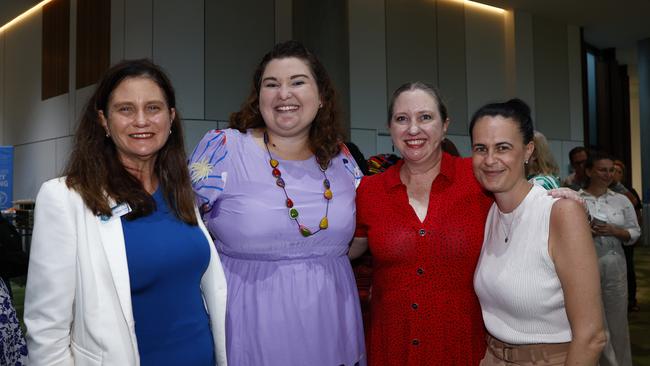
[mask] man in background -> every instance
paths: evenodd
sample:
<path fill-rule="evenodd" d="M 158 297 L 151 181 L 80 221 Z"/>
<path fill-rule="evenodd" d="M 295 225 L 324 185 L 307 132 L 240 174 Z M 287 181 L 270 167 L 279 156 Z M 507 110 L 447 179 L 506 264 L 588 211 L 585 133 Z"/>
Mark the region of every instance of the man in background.
<path fill-rule="evenodd" d="M 580 190 L 585 185 L 587 177 L 585 171 L 585 164 L 589 156 L 588 151 L 585 147 L 580 146 L 572 149 L 569 153 L 570 164 L 572 165 L 573 173 L 566 177 L 563 182 L 563 186 L 570 188 L 576 191 Z"/>

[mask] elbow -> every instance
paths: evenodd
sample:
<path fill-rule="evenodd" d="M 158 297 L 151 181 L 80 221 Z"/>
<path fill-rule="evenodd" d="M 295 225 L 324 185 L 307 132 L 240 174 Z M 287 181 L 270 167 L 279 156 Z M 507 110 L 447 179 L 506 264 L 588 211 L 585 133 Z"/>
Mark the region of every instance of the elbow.
<path fill-rule="evenodd" d="M 577 333 L 574 334 L 572 342 L 574 348 L 579 349 L 581 354 L 600 355 L 605 346 L 607 342 L 607 336 L 605 331 L 603 327 L 598 327 L 585 332 Z"/>
<path fill-rule="evenodd" d="M 605 330 L 602 328 L 594 331 L 585 338 L 585 345 L 588 350 L 592 353 L 596 354 L 600 354 L 604 348 L 607 342 L 607 336 Z"/>

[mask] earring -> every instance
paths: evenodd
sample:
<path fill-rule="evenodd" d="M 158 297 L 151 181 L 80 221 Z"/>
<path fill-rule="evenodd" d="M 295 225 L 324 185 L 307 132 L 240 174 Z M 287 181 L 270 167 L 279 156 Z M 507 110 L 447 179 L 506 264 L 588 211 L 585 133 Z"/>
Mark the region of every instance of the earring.
<path fill-rule="evenodd" d="M 169 133 L 170 136 L 172 134 L 172 130 L 170 128 Z"/>
<path fill-rule="evenodd" d="M 524 165 L 528 165 L 528 160 L 525 160 Z"/>
<path fill-rule="evenodd" d="M 323 106 L 321 101 L 319 104 L 319 108 L 322 108 Z"/>

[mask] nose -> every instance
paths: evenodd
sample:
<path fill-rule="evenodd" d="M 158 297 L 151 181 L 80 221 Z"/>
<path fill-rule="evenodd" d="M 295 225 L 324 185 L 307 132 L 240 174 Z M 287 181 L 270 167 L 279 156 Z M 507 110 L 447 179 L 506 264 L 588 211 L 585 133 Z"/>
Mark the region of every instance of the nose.
<path fill-rule="evenodd" d="M 408 127 L 408 133 L 411 135 L 417 135 L 419 132 L 419 128 L 416 121 L 413 119 L 410 120 Z"/>
<path fill-rule="evenodd" d="M 490 149 L 489 148 L 487 152 L 486 152 L 484 161 L 486 165 L 493 165 L 496 161 L 494 153 L 494 151 Z"/>
<path fill-rule="evenodd" d="M 280 98 L 283 100 L 289 99 L 291 96 L 292 95 L 289 87 L 285 85 L 284 85 L 280 87 L 279 91 L 280 95 Z"/>
<path fill-rule="evenodd" d="M 139 109 L 135 115 L 134 124 L 139 127 L 148 125 L 149 121 L 146 114 L 144 109 Z"/>

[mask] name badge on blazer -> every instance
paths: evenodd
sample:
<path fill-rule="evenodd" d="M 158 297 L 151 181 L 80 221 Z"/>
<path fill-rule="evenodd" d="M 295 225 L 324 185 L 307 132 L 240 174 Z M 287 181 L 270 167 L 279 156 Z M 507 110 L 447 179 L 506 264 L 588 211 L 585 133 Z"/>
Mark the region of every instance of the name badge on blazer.
<path fill-rule="evenodd" d="M 121 203 L 111 208 L 113 217 L 114 216 L 121 217 L 131 212 L 132 211 L 130 207 L 127 203 Z M 101 222 L 102 221 L 108 221 L 111 217 L 112 216 L 104 215 L 100 215 Z"/>

